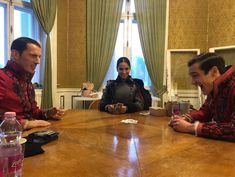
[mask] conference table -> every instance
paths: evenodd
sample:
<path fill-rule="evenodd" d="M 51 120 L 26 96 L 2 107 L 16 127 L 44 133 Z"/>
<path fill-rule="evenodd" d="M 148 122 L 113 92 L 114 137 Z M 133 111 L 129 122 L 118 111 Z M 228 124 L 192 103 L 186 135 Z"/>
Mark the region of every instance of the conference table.
<path fill-rule="evenodd" d="M 119 115 L 113 115 L 95 110 L 67 110 L 62 120 L 52 122 L 52 126 L 45 129 L 57 130 L 60 134 L 59 139 L 42 146 L 45 151 L 44 153 L 24 159 L 23 168 L 23 177 L 231 177 L 235 176 L 235 144 L 231 142 L 220 141 L 198 137 L 188 134 L 178 133 L 168 126 L 169 117 L 157 117 L 149 115 L 143 115 L 139 113 L 134 113 Z M 135 124 L 122 123 L 121 121 L 127 119 L 133 119 L 139 122 Z M 24 133 L 26 134 L 43 129 L 38 128 Z"/>

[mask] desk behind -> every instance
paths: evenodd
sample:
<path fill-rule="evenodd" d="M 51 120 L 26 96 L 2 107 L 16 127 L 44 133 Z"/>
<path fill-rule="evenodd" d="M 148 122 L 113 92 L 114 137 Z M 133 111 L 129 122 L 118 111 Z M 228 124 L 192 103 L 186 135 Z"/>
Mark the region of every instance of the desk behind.
<path fill-rule="evenodd" d="M 177 177 L 228 177 L 235 176 L 235 144 L 227 142 L 212 140 L 174 132 L 167 124 L 169 118 L 163 117 L 144 116 L 137 113 L 118 115 L 113 115 L 95 110 L 83 110 L 79 111 L 71 110 L 66 112 L 63 120 L 54 122 L 52 128 L 60 132 L 59 140 L 55 141 L 43 146 L 46 153 L 24 159 L 23 177 L 71 177 L 75 176 L 84 177 L 117 177 Z M 133 119 L 138 120 L 138 124 L 124 124 L 119 122 L 124 119 Z"/>

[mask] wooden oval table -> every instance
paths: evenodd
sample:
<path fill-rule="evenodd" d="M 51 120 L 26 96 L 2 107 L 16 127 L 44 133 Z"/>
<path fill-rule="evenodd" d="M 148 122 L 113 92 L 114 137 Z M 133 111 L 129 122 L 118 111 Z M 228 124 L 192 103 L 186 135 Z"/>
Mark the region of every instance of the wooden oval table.
<path fill-rule="evenodd" d="M 41 147 L 45 150 L 45 153 L 24 159 L 23 177 L 231 177 L 235 176 L 235 144 L 233 143 L 202 138 L 187 134 L 178 133 L 174 131 L 167 125 L 169 117 L 156 117 L 148 115 L 146 116 L 136 113 L 121 115 L 113 115 L 95 110 L 84 110 L 78 111 L 70 110 L 65 113 L 63 120 L 52 122 L 51 129 L 56 130 L 60 133 L 58 140 L 47 144 Z M 124 119 L 133 119 L 138 120 L 138 124 L 126 124 L 119 122 Z M 32 131 L 24 133 L 26 134 Z"/>

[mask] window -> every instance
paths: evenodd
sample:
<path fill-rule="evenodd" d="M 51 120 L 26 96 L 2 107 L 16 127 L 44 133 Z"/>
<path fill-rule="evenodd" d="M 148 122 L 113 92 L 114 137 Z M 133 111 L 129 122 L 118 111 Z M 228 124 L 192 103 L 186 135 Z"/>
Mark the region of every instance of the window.
<path fill-rule="evenodd" d="M 106 84 L 106 81 L 110 79 L 116 79 L 118 73 L 113 71 L 116 71 L 116 63 L 119 57 L 125 56 L 129 58 L 131 62 L 131 76 L 134 78 L 138 78 L 143 80 L 146 87 L 147 86 L 151 86 L 151 81 L 146 67 L 145 62 L 142 51 L 140 41 L 138 29 L 138 23 L 135 18 L 135 11 L 134 0 L 124 0 L 124 2 L 122 10 L 122 16 L 120 22 L 118 34 L 115 49 L 111 63 L 105 79 L 103 84 Z"/>
<path fill-rule="evenodd" d="M 0 27 L 1 25 L 0 32 L 0 66 L 1 68 L 5 66 L 10 56 L 9 55 L 10 46 L 13 40 L 19 37 L 29 37 L 34 39 L 38 41 L 41 41 L 40 34 L 40 30 L 39 25 L 35 17 L 32 9 L 31 6 L 30 0 L 0 0 Z M 36 72 L 32 80 L 32 82 L 36 82 L 40 83 L 40 69 L 41 68 L 37 67 Z"/>
<path fill-rule="evenodd" d="M 1 25 L 0 32 L 0 40 L 1 38 L 0 43 L 0 68 L 2 68 L 5 64 L 7 60 L 8 56 L 7 49 L 7 37 L 6 39 L 7 33 L 7 23 L 6 14 L 5 16 L 6 12 L 7 4 L 3 3 L 0 2 L 0 27 Z"/>
<path fill-rule="evenodd" d="M 15 7 L 14 10 L 14 39 L 19 37 L 24 36 L 30 37 L 36 39 L 38 38 L 38 24 L 36 20 L 35 18 L 34 20 L 34 15 L 32 10 L 31 9 L 27 9 L 20 7 Z"/>

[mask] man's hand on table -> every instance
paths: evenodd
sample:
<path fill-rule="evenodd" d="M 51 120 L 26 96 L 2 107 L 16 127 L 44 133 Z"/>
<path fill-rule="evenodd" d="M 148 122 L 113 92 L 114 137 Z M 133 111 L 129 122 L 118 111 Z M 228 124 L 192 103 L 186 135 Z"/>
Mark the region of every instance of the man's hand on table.
<path fill-rule="evenodd" d="M 169 127 L 170 126 L 176 131 L 185 133 L 189 133 L 194 134 L 195 132 L 195 128 L 194 124 L 187 121 L 182 117 L 178 116 L 173 116 L 170 121 L 169 123 Z"/>
<path fill-rule="evenodd" d="M 52 108 L 48 110 L 47 109 L 46 115 L 48 119 L 52 119 L 57 120 L 62 119 L 60 118 L 64 115 L 64 111 L 62 109 L 58 109 L 54 107 L 55 108 Z"/>
<path fill-rule="evenodd" d="M 44 127 L 49 126 L 52 124 L 50 122 L 43 120 L 32 120 L 28 121 L 30 120 L 25 120 L 24 123 L 23 127 L 25 130 L 34 128 L 39 127 Z"/>

